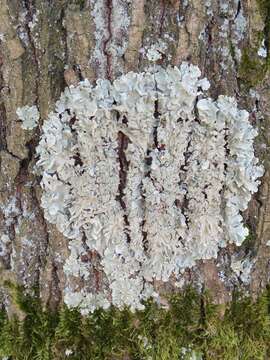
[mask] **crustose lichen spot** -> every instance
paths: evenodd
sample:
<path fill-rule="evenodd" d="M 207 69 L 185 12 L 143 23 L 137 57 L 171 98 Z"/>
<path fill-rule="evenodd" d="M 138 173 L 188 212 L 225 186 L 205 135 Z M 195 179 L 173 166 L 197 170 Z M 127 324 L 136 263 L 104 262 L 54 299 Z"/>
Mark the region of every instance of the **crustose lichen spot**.
<path fill-rule="evenodd" d="M 219 248 L 232 241 L 239 246 L 247 235 L 240 212 L 246 209 L 252 193 L 256 192 L 263 170 L 254 154 L 253 140 L 257 133 L 249 123 L 246 110 L 238 110 L 236 100 L 221 95 L 216 101 L 203 97 L 203 91 L 210 87 L 206 79 L 199 80 L 201 73 L 197 67 L 183 63 L 180 68 L 172 67 L 141 73 L 127 73 L 114 81 L 100 80 L 93 87 L 86 79 L 76 87 L 67 88 L 44 124 L 42 137 L 37 150 L 40 157 L 38 163 L 43 172 L 42 185 L 43 189 L 42 202 L 46 219 L 53 224 L 69 239 L 70 255 L 65 264 L 66 277 L 78 277 L 86 279 L 90 276 L 90 264 L 94 255 L 100 259 L 101 269 L 108 286 L 102 286 L 93 294 L 86 289 L 74 290 L 67 284 L 65 300 L 69 306 L 80 306 L 84 314 L 98 307 L 108 307 L 111 302 L 118 307 L 128 305 L 133 309 L 142 307 L 141 301 L 155 294 L 152 285 L 153 279 L 168 281 L 172 274 L 179 279 L 181 269 L 195 265 L 196 260 L 216 257 Z"/>

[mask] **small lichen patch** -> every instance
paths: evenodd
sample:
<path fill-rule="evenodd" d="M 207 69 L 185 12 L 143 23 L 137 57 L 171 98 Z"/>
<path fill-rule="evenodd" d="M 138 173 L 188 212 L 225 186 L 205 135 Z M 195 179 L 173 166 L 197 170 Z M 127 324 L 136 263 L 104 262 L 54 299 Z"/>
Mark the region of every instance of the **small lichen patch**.
<path fill-rule="evenodd" d="M 152 47 L 150 47 L 147 51 L 147 55 L 146 55 L 149 61 L 153 61 L 154 62 L 158 60 L 162 59 L 162 55 L 161 52 L 156 49 Z"/>
<path fill-rule="evenodd" d="M 161 59 L 162 59 L 163 55 L 166 53 L 167 47 L 166 43 L 165 43 L 161 41 L 156 44 L 153 44 L 147 49 L 146 54 L 147 59 L 152 62 L 155 62 Z"/>
<path fill-rule="evenodd" d="M 267 58 L 267 49 L 265 44 L 265 40 L 264 38 L 261 44 L 260 48 L 259 48 L 257 53 L 258 55 L 259 56 L 263 58 Z"/>
<path fill-rule="evenodd" d="M 73 351 L 70 349 L 66 349 L 65 352 L 65 354 L 67 357 L 73 354 Z"/>
<path fill-rule="evenodd" d="M 8 235 L 4 234 L 3 234 L 0 239 L 0 257 L 6 256 L 8 253 L 7 247 L 10 245 L 11 241 Z"/>
<path fill-rule="evenodd" d="M 249 258 L 243 259 L 237 259 L 237 257 L 236 256 L 232 256 L 231 263 L 231 267 L 233 271 L 237 276 L 244 284 L 248 284 L 250 281 L 250 279 L 252 268 L 254 264 Z"/>
<path fill-rule="evenodd" d="M 22 121 L 21 127 L 26 130 L 31 130 L 35 128 L 37 126 L 39 118 L 40 117 L 39 112 L 36 105 L 30 106 L 26 105 L 26 106 L 18 108 L 16 111 L 17 114 L 19 119 Z"/>
<path fill-rule="evenodd" d="M 38 163 L 43 172 L 42 184 L 43 192 L 41 201 L 46 219 L 57 227 L 69 240 L 70 255 L 64 267 L 67 278 L 77 277 L 88 281 L 91 275 L 90 265 L 97 256 L 108 285 L 105 289 L 96 274 L 96 291 L 92 294 L 86 287 L 78 291 L 67 285 L 64 302 L 71 307 L 79 307 L 84 314 L 94 311 L 96 307 L 108 308 L 111 302 L 118 307 L 130 306 L 133 310 L 143 308 L 142 301 L 151 297 L 158 297 L 153 287 L 153 280 L 167 282 L 173 274 L 176 280 L 181 281 L 181 271 L 194 265 L 196 260 L 216 258 L 219 249 L 230 243 L 241 245 L 249 231 L 244 227 L 241 214 L 247 207 L 252 194 L 257 190 L 263 170 L 254 154 L 253 141 L 258 132 L 249 124 L 249 114 L 244 110 L 239 110 L 235 99 L 220 95 L 215 102 L 202 94 L 210 86 L 206 79 L 200 79 L 201 73 L 198 67 L 183 62 L 180 68 L 172 67 L 165 69 L 155 67 L 150 71 L 142 73 L 128 73 L 111 82 L 99 79 L 94 87 L 86 79 L 76 87 L 71 86 L 65 90 L 55 108 L 43 125 L 43 133 L 37 152 L 40 157 Z"/>

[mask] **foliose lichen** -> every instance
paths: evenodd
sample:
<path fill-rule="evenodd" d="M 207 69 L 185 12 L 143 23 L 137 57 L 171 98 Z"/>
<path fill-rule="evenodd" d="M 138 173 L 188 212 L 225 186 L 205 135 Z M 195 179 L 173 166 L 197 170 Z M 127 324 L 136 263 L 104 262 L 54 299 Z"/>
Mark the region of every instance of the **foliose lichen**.
<path fill-rule="evenodd" d="M 202 95 L 210 86 L 206 79 L 200 79 L 201 73 L 198 67 L 184 63 L 180 67 L 154 68 L 150 71 L 141 73 L 130 72 L 111 82 L 99 79 L 94 86 L 86 80 L 65 90 L 43 126 L 43 134 L 37 150 L 39 156 L 38 165 L 42 170 L 42 204 L 46 219 L 55 225 L 69 240 L 70 256 L 67 260 L 64 269 L 67 276 L 87 279 L 90 275 L 88 258 L 94 253 L 99 256 L 104 274 L 108 281 L 109 289 L 91 293 L 86 289 L 74 291 L 67 284 L 65 296 L 65 301 L 69 307 L 80 307 L 84 314 L 93 311 L 98 307 L 108 308 L 111 303 L 121 308 L 127 305 L 132 309 L 143 308 L 142 301 L 150 297 L 157 297 L 152 280 L 168 281 L 173 274 L 178 281 L 184 268 L 195 266 L 196 260 L 215 258 L 219 249 L 229 243 L 242 244 L 248 232 L 244 226 L 241 214 L 247 207 L 252 193 L 256 192 L 259 184 L 258 178 L 263 175 L 263 169 L 254 155 L 253 141 L 258 132 L 248 123 L 249 114 L 244 110 L 239 110 L 235 99 L 220 95 L 215 101 Z"/>
<path fill-rule="evenodd" d="M 30 106 L 26 105 L 26 106 L 18 108 L 16 112 L 18 116 L 18 117 L 22 122 L 21 127 L 26 130 L 31 130 L 35 128 L 37 126 L 39 118 L 40 117 L 38 109 L 36 105 Z"/>

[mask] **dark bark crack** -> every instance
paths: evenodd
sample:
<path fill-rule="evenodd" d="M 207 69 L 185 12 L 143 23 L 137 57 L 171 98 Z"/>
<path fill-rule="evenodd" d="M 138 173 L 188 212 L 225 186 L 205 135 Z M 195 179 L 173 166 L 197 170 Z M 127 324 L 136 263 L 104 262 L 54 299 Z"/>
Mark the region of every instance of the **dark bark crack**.
<path fill-rule="evenodd" d="M 126 183 L 129 164 L 126 157 L 125 152 L 130 142 L 129 138 L 122 132 L 120 130 L 118 133 L 118 157 L 120 166 L 119 173 L 119 180 L 118 193 L 116 197 L 116 199 L 120 204 L 124 212 L 123 218 L 124 218 L 125 227 L 125 231 L 127 238 L 128 243 L 131 241 L 129 233 L 128 234 L 129 228 L 129 222 L 128 217 L 126 213 L 126 205 L 124 200 Z"/>
<path fill-rule="evenodd" d="M 6 139 L 7 137 L 6 120 L 6 111 L 5 107 L 3 103 L 1 103 L 0 106 L 0 150 L 7 150 L 7 143 Z"/>
<path fill-rule="evenodd" d="M 7 136 L 6 119 L 6 111 L 5 107 L 3 103 L 1 103 L 0 106 L 0 150 L 7 150 Z"/>
<path fill-rule="evenodd" d="M 163 32 L 163 30 L 165 19 L 166 4 L 166 0 L 162 0 L 161 5 L 161 12 L 160 21 L 159 36 L 161 36 Z"/>
<path fill-rule="evenodd" d="M 0 109 L 0 150 L 7 150 L 7 123 L 6 110 L 4 102 L 2 98 L 1 98 Z M 0 84 L 2 84 L 1 89 L 1 93 L 3 88 L 2 86 L 4 86 L 4 80 L 2 70 L 2 64 L 3 66 L 2 57 L 0 53 Z M 2 93 L 1 96 L 2 97 Z"/>
<path fill-rule="evenodd" d="M 160 115 L 161 115 L 158 110 L 158 100 L 156 100 L 154 106 L 155 106 L 154 111 L 154 116 L 156 120 L 156 123 L 153 130 L 153 138 L 154 148 L 155 148 L 159 149 L 158 142 L 158 131 Z"/>
<path fill-rule="evenodd" d="M 39 135 L 38 133 L 36 136 L 29 141 L 26 145 L 28 149 L 28 157 L 20 161 L 20 168 L 14 182 L 16 187 L 16 194 L 17 204 L 20 211 L 20 217 L 23 213 L 22 196 L 23 192 L 23 188 L 29 179 L 30 175 L 29 170 L 29 166 L 34 156 L 36 146 L 37 146 Z M 42 226 L 42 234 L 44 234 L 43 240 L 40 240 L 38 251 L 37 260 L 40 266 L 40 269 L 38 266 L 37 275 L 38 282 L 39 284 L 40 272 L 42 267 L 44 267 L 46 263 L 46 257 L 48 254 L 49 234 L 43 212 L 36 194 L 35 186 L 32 186 L 32 190 L 30 194 L 31 199 L 31 203 L 35 209 L 35 213 L 38 219 L 38 223 Z"/>
<path fill-rule="evenodd" d="M 108 45 L 110 42 L 112 38 L 112 11 L 113 7 L 112 0 L 104 0 L 106 1 L 107 13 L 107 26 L 108 36 L 103 45 L 103 51 L 106 57 L 107 64 L 106 73 L 108 79 L 111 80 L 112 80 L 112 56 L 110 50 L 108 49 Z"/>
<path fill-rule="evenodd" d="M 190 146 L 191 148 L 191 139 L 190 139 L 187 144 L 187 146 L 183 155 L 184 155 L 184 164 L 180 167 L 180 171 L 181 171 L 179 175 L 180 180 L 179 185 L 183 187 L 185 190 L 185 194 L 184 194 L 182 202 L 178 201 L 176 205 L 177 207 L 181 207 L 183 215 L 185 216 L 187 227 L 189 227 L 189 218 L 187 214 L 189 205 L 188 193 L 187 186 L 188 185 L 184 182 L 186 181 L 181 181 L 181 173 L 186 173 L 188 169 L 189 159 L 191 155 Z M 191 132 L 189 135 L 190 138 L 191 134 Z"/>
<path fill-rule="evenodd" d="M 239 0 L 237 5 L 237 9 L 234 19 L 235 21 L 238 16 L 241 10 L 241 1 Z"/>
<path fill-rule="evenodd" d="M 151 179 L 151 171 L 152 159 L 151 152 L 158 148 L 159 151 L 163 150 L 163 144 L 159 145 L 158 140 L 158 129 L 160 121 L 160 113 L 158 110 L 159 106 L 158 101 L 157 99 L 154 104 L 154 117 L 156 120 L 152 133 L 152 149 L 148 149 L 147 152 L 145 159 L 145 177 L 146 177 L 150 178 L 153 182 L 153 179 Z M 149 248 L 149 243 L 147 239 L 147 231 L 143 230 L 142 229 L 143 240 L 143 247 L 145 252 L 147 253 Z M 142 192 L 141 196 L 142 196 L 144 212 L 145 212 L 145 195 L 142 190 Z M 141 225 L 144 230 L 145 220 L 143 220 Z"/>
<path fill-rule="evenodd" d="M 50 308 L 50 309 L 55 310 L 57 309 L 62 299 L 62 295 L 59 287 L 60 281 L 58 275 L 58 268 L 55 262 L 53 260 L 52 262 L 51 277 L 52 281 L 50 282 L 49 289 L 49 297 L 47 301 L 47 306 L 51 307 Z"/>

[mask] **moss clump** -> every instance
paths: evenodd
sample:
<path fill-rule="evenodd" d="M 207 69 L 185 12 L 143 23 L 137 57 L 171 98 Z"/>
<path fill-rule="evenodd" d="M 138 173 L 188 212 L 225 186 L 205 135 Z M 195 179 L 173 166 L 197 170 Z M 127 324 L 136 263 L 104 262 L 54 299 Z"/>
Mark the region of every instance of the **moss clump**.
<path fill-rule="evenodd" d="M 263 80 L 269 68 L 270 62 L 268 57 L 264 60 L 258 58 L 257 49 L 253 49 L 245 48 L 242 54 L 241 61 L 238 74 L 243 83 L 249 88 L 254 87 Z"/>
<path fill-rule="evenodd" d="M 54 330 L 58 322 L 58 313 L 51 311 L 42 309 L 41 303 L 38 295 L 35 290 L 32 295 L 26 294 L 25 295 L 22 288 L 10 284 L 6 284 L 12 291 L 12 297 L 21 310 L 25 315 L 24 320 L 20 320 L 15 316 L 9 320 L 3 308 L 2 307 L 0 318 L 0 356 L 4 356 L 11 357 L 11 359 L 41 359 L 46 360 L 53 359 L 52 348 L 54 336 Z"/>
<path fill-rule="evenodd" d="M 266 74 L 270 67 L 270 56 L 269 52 L 270 32 L 270 0 L 257 0 L 258 5 L 262 18 L 264 22 L 264 28 L 263 32 L 258 32 L 258 43 L 253 46 L 246 46 L 243 50 L 241 61 L 238 74 L 243 84 L 248 88 L 254 87 L 263 80 Z M 265 44 L 267 51 L 267 55 L 266 59 L 260 59 L 257 53 L 263 39 L 265 39 Z"/>
<path fill-rule="evenodd" d="M 175 294 L 168 299 L 169 305 L 169 310 L 165 310 L 152 301 L 148 301 L 145 305 L 145 310 L 133 313 L 126 309 L 121 311 L 113 307 L 107 311 L 99 310 L 86 317 L 82 317 L 77 309 L 71 310 L 64 306 L 56 312 L 42 308 L 38 296 L 25 295 L 21 288 L 16 288 L 15 300 L 25 315 L 24 321 L 14 317 L 9 320 L 3 308 L 0 313 L 0 356 L 14 360 L 47 359 L 57 360 L 64 359 L 79 360 L 98 359 L 171 360 L 188 359 L 243 360 L 264 359 L 270 355 L 270 317 L 269 313 L 270 299 L 270 292 L 268 288 L 254 303 L 250 298 L 235 295 L 231 304 L 226 308 L 225 313 L 221 316 L 220 307 L 212 304 L 210 297 L 207 293 L 199 294 L 194 289 L 188 289 L 182 294 Z"/>
<path fill-rule="evenodd" d="M 79 6 L 79 10 L 82 11 L 84 9 L 86 4 L 86 0 L 71 0 L 69 3 L 69 4 L 73 4 Z"/>
<path fill-rule="evenodd" d="M 266 41 L 266 46 L 269 50 L 270 32 L 270 1 L 268 0 L 257 0 L 257 1 L 261 15 L 264 21 L 265 26 L 264 29 L 264 33 Z M 269 54 L 269 51 L 268 52 Z"/>

